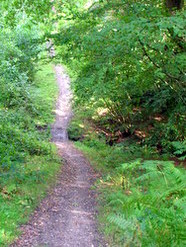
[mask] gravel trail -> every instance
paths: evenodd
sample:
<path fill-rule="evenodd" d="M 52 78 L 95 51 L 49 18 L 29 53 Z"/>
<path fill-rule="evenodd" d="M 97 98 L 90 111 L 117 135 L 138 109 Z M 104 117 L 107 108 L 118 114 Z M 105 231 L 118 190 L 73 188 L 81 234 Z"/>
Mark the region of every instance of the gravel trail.
<path fill-rule="evenodd" d="M 72 97 L 70 89 L 70 80 L 68 76 L 61 65 L 55 66 L 55 67 L 56 76 L 59 87 L 59 96 L 56 107 L 56 120 L 52 127 L 52 132 L 53 142 L 57 145 L 60 156 L 61 155 L 64 164 L 56 186 L 42 202 L 32 216 L 30 222 L 26 225 L 22 227 L 23 232 L 22 236 L 11 246 L 26 247 L 28 246 L 39 247 L 102 247 L 106 246 L 100 234 L 98 233 L 96 219 L 96 193 L 91 188 L 97 176 L 84 156 L 80 151 L 75 148 L 72 142 L 68 141 L 67 128 L 72 114 L 70 101 Z"/>

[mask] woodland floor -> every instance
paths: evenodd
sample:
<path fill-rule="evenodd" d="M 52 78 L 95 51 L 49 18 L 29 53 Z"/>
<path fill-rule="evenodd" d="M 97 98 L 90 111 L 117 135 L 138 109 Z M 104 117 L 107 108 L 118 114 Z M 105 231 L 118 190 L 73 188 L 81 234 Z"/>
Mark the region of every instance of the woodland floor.
<path fill-rule="evenodd" d="M 57 145 L 59 152 L 64 164 L 62 170 L 56 185 L 49 193 L 47 197 L 43 200 L 32 216 L 29 223 L 23 226 L 22 227 L 23 234 L 12 246 L 26 247 L 27 246 L 39 247 L 43 246 L 50 247 L 58 247 L 62 246 L 67 247 L 101 247 L 106 246 L 101 235 L 98 232 L 98 226 L 96 220 L 97 215 L 96 208 L 96 193 L 92 188 L 97 175 L 93 170 L 84 155 L 74 147 L 73 143 L 68 141 L 67 130 L 68 124 L 72 114 L 70 103 L 71 99 L 70 86 L 70 81 L 68 75 L 66 75 L 62 66 L 59 65 L 55 67 L 57 81 L 59 86 L 59 96 L 56 109 L 56 121 L 52 127 L 52 132 L 53 142 Z"/>

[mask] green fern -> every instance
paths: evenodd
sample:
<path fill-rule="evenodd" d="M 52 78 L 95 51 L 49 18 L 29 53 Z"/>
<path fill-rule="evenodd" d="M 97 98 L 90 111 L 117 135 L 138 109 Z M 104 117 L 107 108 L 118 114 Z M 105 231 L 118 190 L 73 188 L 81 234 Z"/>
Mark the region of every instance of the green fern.
<path fill-rule="evenodd" d="M 138 160 L 129 164 L 123 164 L 117 171 L 128 180 L 128 187 L 121 187 L 124 189 L 114 194 L 110 198 L 110 205 L 118 211 L 114 214 L 111 214 L 108 218 L 109 222 L 116 225 L 128 240 L 130 235 L 130 240 L 140 242 L 144 246 L 184 246 L 185 236 L 184 234 L 186 230 L 184 219 L 185 219 L 186 208 L 185 177 L 186 179 L 185 172 L 175 167 L 172 162 L 151 160 L 143 162 Z M 129 246 L 125 242 L 123 246 Z M 126 193 L 129 191 L 130 189 L 130 193 Z"/>
<path fill-rule="evenodd" d="M 174 149 L 174 155 L 179 156 L 180 161 L 181 160 L 185 160 L 186 156 L 186 141 L 182 142 L 176 141 L 171 143 Z"/>

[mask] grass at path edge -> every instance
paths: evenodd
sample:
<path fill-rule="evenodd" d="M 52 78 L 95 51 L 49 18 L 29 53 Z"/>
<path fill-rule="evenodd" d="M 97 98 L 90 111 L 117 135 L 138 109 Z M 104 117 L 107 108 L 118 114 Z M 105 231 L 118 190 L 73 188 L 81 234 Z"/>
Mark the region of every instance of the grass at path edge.
<path fill-rule="evenodd" d="M 21 122 L 16 123 L 16 127 L 11 121 L 9 122 L 13 129 L 17 129 L 19 134 L 19 138 L 26 139 L 26 144 L 31 150 L 33 146 L 38 146 L 38 155 L 33 149 L 33 155 L 25 151 L 23 155 L 25 160 L 16 161 L 16 169 L 15 173 L 11 173 L 10 176 L 5 177 L 3 173 L 0 179 L 0 240 L 0 246 L 7 246 L 15 240 L 20 235 L 19 226 L 27 222 L 30 215 L 45 195 L 50 186 L 55 183 L 56 176 L 61 166 L 61 162 L 57 154 L 56 147 L 50 143 L 50 125 L 54 120 L 54 115 L 53 110 L 55 107 L 55 102 L 57 98 L 58 90 L 55 78 L 55 76 L 52 64 L 42 64 L 40 63 L 32 85 L 30 89 L 30 93 L 32 100 L 32 107 L 36 110 L 37 114 L 32 121 L 28 122 L 29 134 L 22 128 Z M 24 119 L 28 118 L 30 121 L 30 113 L 24 110 Z M 10 149 L 12 144 L 10 139 Z"/>

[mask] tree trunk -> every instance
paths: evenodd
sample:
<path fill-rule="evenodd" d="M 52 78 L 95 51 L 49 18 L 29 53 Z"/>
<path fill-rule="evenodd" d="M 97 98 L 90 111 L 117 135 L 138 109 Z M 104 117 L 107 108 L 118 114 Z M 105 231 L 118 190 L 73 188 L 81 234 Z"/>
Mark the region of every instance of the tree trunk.
<path fill-rule="evenodd" d="M 184 4 L 184 0 L 166 0 L 166 7 L 170 9 L 176 8 L 177 9 L 181 9 L 182 8 Z"/>

